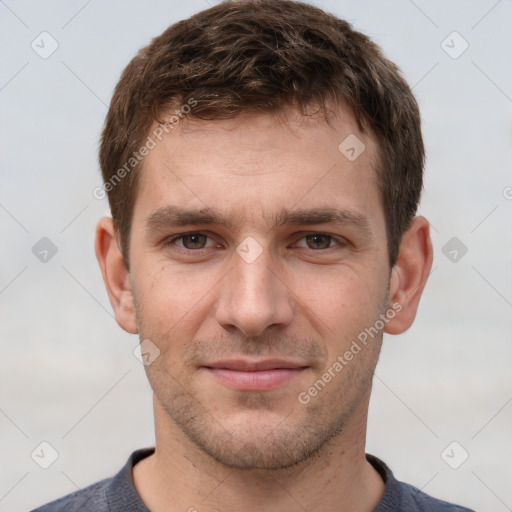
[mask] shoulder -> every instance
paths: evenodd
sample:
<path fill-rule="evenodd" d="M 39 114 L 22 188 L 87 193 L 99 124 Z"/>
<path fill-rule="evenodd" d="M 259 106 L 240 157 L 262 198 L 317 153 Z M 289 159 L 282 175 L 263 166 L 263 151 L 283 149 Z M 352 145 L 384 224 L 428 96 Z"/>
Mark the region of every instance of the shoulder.
<path fill-rule="evenodd" d="M 381 476 L 385 483 L 385 490 L 377 507 L 374 512 L 475 512 L 472 510 L 455 504 L 440 500 L 429 495 L 417 488 L 409 484 L 397 480 L 387 465 L 379 459 L 371 455 L 367 454 L 366 458 L 373 466 Z"/>
<path fill-rule="evenodd" d="M 403 482 L 399 482 L 402 492 L 402 497 L 401 504 L 404 510 L 413 510 L 421 512 L 474 512 L 472 510 L 462 506 L 437 499 L 423 492 L 417 488 L 409 484 Z"/>
<path fill-rule="evenodd" d="M 32 512 L 73 512 L 81 510 L 89 510 L 97 512 L 108 512 L 109 508 L 107 490 L 113 478 L 108 478 L 81 489 L 33 510 Z"/>
<path fill-rule="evenodd" d="M 132 469 L 135 464 L 154 453 L 154 448 L 145 448 L 133 452 L 124 466 L 114 477 L 104 479 L 33 510 L 32 512 L 73 512 L 86 510 L 92 512 L 106 512 L 122 510 L 124 512 L 149 512 L 140 498 L 134 486 L 132 475 Z"/>

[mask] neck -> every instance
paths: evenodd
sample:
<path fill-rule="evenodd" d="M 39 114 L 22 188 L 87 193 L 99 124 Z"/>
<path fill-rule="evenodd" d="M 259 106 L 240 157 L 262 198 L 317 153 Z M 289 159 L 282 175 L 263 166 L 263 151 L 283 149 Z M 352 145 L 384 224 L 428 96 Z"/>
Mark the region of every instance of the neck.
<path fill-rule="evenodd" d="M 357 510 L 364 512 L 374 510 L 384 491 L 385 484 L 374 468 L 366 461 L 365 450 L 366 419 L 368 403 L 361 403 L 341 432 L 307 460 L 289 468 L 276 470 L 242 470 L 226 466 L 214 460 L 195 445 L 172 421 L 155 400 L 155 453 L 137 464 L 132 471 L 136 489 L 148 508 L 153 512 L 172 511 L 229 512 L 243 510 L 247 512 L 265 511 L 335 511 L 340 512 Z"/>

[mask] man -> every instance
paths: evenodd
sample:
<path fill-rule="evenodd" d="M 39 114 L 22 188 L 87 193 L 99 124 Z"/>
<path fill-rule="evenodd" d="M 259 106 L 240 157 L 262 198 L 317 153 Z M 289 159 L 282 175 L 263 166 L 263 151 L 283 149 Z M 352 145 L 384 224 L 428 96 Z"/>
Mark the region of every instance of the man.
<path fill-rule="evenodd" d="M 395 478 L 383 461 L 365 453 L 366 421 L 372 381 L 384 333 L 399 334 L 411 326 L 432 264 L 432 248 L 427 220 L 415 215 L 421 193 L 424 153 L 417 102 L 397 69 L 367 37 L 353 30 L 347 23 L 306 4 L 284 0 L 225 2 L 172 26 L 135 57 L 123 73 L 112 100 L 101 141 L 100 162 L 112 215 L 97 224 L 96 252 L 117 322 L 124 330 L 139 335 L 147 376 L 154 392 L 155 448 L 136 451 L 118 474 L 37 510 L 152 511 L 456 511 L 469 510 L 434 499 Z"/>

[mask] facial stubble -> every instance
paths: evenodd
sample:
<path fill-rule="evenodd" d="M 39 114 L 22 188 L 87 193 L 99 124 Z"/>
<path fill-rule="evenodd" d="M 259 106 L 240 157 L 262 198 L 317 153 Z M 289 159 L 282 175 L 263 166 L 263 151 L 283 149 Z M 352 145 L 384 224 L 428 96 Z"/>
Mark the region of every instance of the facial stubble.
<path fill-rule="evenodd" d="M 234 391 L 233 410 L 257 416 L 258 422 L 251 422 L 252 415 L 243 425 L 229 425 L 226 417 L 213 407 L 210 399 L 201 399 L 194 378 L 198 369 L 191 366 L 184 366 L 189 372 L 188 376 L 179 377 L 181 368 L 174 358 L 171 363 L 172 339 L 168 334 L 161 340 L 150 338 L 161 349 L 161 354 L 152 364 L 145 367 L 148 378 L 156 399 L 176 427 L 180 429 L 193 444 L 214 460 L 228 467 L 247 470 L 263 469 L 270 470 L 281 470 L 302 464 L 322 456 L 336 438 L 341 435 L 357 409 L 364 408 L 364 421 L 366 421 L 367 404 L 374 371 L 378 358 L 382 341 L 382 331 L 372 340 L 308 405 L 302 405 L 297 399 L 297 394 L 290 393 L 285 401 L 282 396 L 276 399 L 271 392 L 250 392 Z M 145 328 L 142 309 L 134 299 L 140 338 L 144 340 L 151 331 Z M 385 312 L 383 306 L 388 300 L 387 293 L 379 308 L 379 314 Z M 347 347 L 358 333 L 354 333 L 341 347 Z M 312 379 L 311 384 L 321 377 L 321 371 Z M 260 344 L 253 352 L 261 352 Z"/>

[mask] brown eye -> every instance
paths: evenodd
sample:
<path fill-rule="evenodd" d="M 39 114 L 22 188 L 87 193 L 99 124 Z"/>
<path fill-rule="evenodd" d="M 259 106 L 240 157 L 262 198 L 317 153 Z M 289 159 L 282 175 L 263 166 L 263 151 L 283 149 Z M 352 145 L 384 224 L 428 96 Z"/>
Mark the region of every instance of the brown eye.
<path fill-rule="evenodd" d="M 199 233 L 194 233 L 196 234 L 184 235 L 182 238 L 183 244 L 185 248 L 190 249 L 202 249 L 206 242 L 207 236 Z"/>
<path fill-rule="evenodd" d="M 192 233 L 181 235 L 176 237 L 171 240 L 171 244 L 176 245 L 179 247 L 189 250 L 199 250 L 205 248 L 208 237 L 207 235 L 200 233 Z M 182 243 L 177 243 L 180 239 Z"/>
<path fill-rule="evenodd" d="M 305 238 L 308 244 L 308 247 L 312 249 L 325 249 L 329 248 L 332 238 L 330 235 L 320 234 L 315 234 L 307 235 Z"/>

